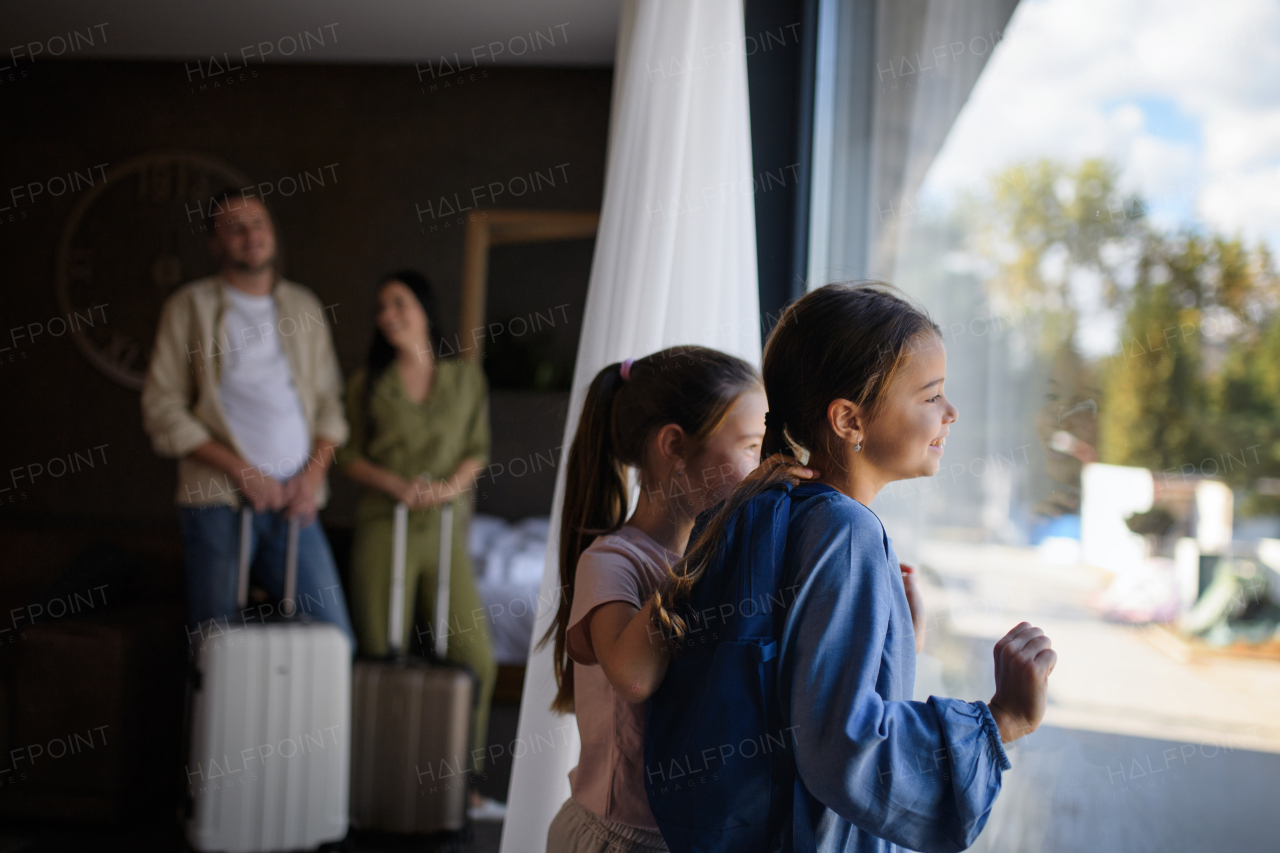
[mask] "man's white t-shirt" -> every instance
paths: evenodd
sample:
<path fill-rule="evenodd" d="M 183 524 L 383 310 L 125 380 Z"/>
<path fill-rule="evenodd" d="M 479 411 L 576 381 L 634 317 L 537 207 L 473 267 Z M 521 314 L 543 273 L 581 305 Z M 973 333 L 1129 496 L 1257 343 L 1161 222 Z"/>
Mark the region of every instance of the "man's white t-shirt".
<path fill-rule="evenodd" d="M 247 460 L 264 474 L 280 481 L 288 480 L 305 465 L 311 443 L 309 429 L 288 361 L 280 342 L 276 302 L 271 295 L 255 296 L 224 284 L 224 292 L 227 298 L 222 330 L 226 344 L 221 363 L 220 398 L 229 429 Z"/>

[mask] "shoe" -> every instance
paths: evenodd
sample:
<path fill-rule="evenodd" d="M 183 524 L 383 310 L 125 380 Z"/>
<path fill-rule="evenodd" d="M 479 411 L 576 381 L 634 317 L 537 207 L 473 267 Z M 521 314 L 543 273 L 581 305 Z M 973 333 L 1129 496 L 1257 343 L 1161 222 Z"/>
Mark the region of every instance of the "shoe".
<path fill-rule="evenodd" d="M 507 808 L 505 804 L 488 797 L 481 797 L 481 802 L 479 806 L 468 807 L 467 812 L 468 816 L 472 821 L 483 822 L 502 822 L 505 818 Z"/>

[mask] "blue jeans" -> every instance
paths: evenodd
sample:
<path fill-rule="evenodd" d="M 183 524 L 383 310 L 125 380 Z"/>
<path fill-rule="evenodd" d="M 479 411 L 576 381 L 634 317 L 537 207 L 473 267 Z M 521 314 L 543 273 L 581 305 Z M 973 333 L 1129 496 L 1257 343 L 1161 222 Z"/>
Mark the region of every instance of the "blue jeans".
<path fill-rule="evenodd" d="M 224 630 L 232 630 L 246 623 L 262 621 L 279 612 L 334 624 L 346 634 L 355 649 L 355 640 L 337 569 L 321 525 L 316 520 L 299 531 L 298 542 L 296 602 L 283 602 L 288 523 L 282 512 L 253 513 L 250 552 L 250 575 L 278 601 L 244 608 L 242 612 L 237 604 L 240 526 L 240 510 L 224 505 L 179 508 L 183 545 L 191 640 L 198 643 L 205 621 L 216 620 Z"/>

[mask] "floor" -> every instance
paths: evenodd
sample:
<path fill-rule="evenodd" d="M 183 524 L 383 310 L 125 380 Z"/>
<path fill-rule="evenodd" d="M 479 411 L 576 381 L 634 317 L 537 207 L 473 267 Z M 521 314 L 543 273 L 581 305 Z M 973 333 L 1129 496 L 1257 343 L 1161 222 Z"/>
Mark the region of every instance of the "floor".
<path fill-rule="evenodd" d="M 917 699 L 932 693 L 986 700 L 993 691 L 991 648 L 1003 633 L 1024 619 L 1045 629 L 1060 657 L 1050 681 L 1049 709 L 1040 731 L 1012 745 L 1010 770 L 986 828 L 972 849 L 981 853 L 1125 853 L 1280 850 L 1280 662 L 1220 657 L 1187 659 L 1158 629 L 1108 624 L 1088 608 L 1089 597 L 1108 583 L 1110 576 L 1080 565 L 1054 565 L 1034 550 L 945 542 L 922 551 L 931 619 L 917 682 Z"/>
<path fill-rule="evenodd" d="M 179 832 L 124 830 L 109 831 L 43 827 L 10 827 L 0 832 L 0 853 L 83 853 L 90 850 L 99 853 L 159 853 L 187 850 Z M 473 826 L 471 840 L 461 848 L 452 848 L 457 853 L 498 853 L 503 825 L 499 823 L 478 823 Z M 402 853 L 450 848 L 433 847 L 420 839 L 408 839 L 402 842 L 382 843 L 355 839 L 346 850 L 352 853 Z"/>
<path fill-rule="evenodd" d="M 151 825 L 112 829 L 41 824 L 24 825 L 7 825 L 0 829 L 0 853 L 80 853 L 91 850 L 95 853 L 178 853 L 186 848 L 180 829 L 161 820 Z M 460 848 L 433 846 L 420 839 L 377 839 L 355 836 L 349 840 L 345 853 L 400 853 L 438 849 L 452 853 L 499 853 L 503 824 L 494 822 L 472 824 L 469 840 Z M 511 771 L 511 756 L 503 749 L 497 760 L 488 767 L 478 786 L 482 794 L 505 802 Z M 494 703 L 490 716 L 489 735 L 490 743 L 511 743 L 517 735 L 518 705 Z"/>

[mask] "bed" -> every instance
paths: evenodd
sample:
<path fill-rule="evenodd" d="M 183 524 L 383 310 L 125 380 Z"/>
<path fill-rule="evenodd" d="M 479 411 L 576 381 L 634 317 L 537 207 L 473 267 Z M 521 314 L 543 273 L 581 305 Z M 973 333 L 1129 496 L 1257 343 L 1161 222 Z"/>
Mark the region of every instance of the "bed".
<path fill-rule="evenodd" d="M 486 609 L 495 658 L 499 665 L 525 666 L 527 659 L 539 604 L 539 592 L 544 571 L 549 524 L 548 517 L 530 517 L 514 523 L 496 516 L 477 513 L 472 520 L 468 538 L 468 546 L 478 591 Z"/>

